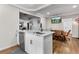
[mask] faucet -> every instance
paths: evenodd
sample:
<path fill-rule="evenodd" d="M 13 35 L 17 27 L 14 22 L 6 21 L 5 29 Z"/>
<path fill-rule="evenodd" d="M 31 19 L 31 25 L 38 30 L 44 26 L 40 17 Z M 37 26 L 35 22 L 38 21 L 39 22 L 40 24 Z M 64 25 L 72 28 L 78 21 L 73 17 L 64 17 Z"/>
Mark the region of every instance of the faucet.
<path fill-rule="evenodd" d="M 42 23 L 40 23 L 40 31 L 42 32 L 43 31 L 42 27 Z"/>

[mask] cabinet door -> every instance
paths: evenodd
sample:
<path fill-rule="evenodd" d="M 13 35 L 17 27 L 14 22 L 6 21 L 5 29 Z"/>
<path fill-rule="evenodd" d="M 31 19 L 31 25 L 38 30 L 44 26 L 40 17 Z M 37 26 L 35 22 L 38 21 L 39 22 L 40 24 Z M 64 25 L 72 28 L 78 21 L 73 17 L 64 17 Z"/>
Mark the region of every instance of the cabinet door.
<path fill-rule="evenodd" d="M 34 53 L 34 36 L 32 35 L 30 36 L 29 37 L 28 43 L 29 45 L 29 53 L 32 53 L 30 54 Z"/>
<path fill-rule="evenodd" d="M 49 36 L 44 37 L 44 54 L 51 54 L 53 50 L 52 47 L 52 35 L 47 35 Z"/>
<path fill-rule="evenodd" d="M 31 51 L 30 43 L 31 37 L 29 34 L 25 34 L 25 51 L 28 53 L 32 52 Z"/>
<path fill-rule="evenodd" d="M 35 41 L 36 43 L 34 36 L 35 35 L 27 34 L 26 35 L 26 39 L 25 43 L 26 51 L 27 53 L 34 54 L 35 52 Z"/>
<path fill-rule="evenodd" d="M 41 37 L 29 34 L 26 34 L 25 45 L 25 51 L 28 53 L 34 54 L 38 54 L 43 53 L 43 38 Z"/>
<path fill-rule="evenodd" d="M 38 36 L 33 36 L 32 39 L 32 44 L 30 44 L 31 49 L 31 53 L 34 54 L 39 54 L 43 53 L 43 38 Z"/>

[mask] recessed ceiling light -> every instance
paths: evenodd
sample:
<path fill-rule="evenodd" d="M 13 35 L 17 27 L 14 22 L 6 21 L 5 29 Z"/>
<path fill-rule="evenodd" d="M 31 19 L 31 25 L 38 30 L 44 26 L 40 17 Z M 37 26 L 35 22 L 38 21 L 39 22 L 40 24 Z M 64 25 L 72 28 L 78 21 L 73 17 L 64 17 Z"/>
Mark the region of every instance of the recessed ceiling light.
<path fill-rule="evenodd" d="M 47 15 L 50 15 L 50 12 L 47 12 Z"/>
<path fill-rule="evenodd" d="M 71 7 L 76 8 L 77 8 L 77 5 L 74 5 Z"/>

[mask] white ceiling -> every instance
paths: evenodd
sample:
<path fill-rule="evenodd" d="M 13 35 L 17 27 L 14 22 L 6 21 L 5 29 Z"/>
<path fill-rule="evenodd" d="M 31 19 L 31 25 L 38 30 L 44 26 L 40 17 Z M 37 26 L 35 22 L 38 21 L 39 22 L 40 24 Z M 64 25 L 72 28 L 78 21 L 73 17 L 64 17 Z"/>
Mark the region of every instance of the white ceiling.
<path fill-rule="evenodd" d="M 35 12 L 38 13 L 39 13 L 45 16 L 56 16 L 54 15 L 58 16 L 62 16 L 63 17 L 73 15 L 79 15 L 79 8 L 79 4 L 77 5 L 78 7 L 76 8 L 72 8 L 73 4 L 53 4 L 49 6 L 38 11 Z"/>
<path fill-rule="evenodd" d="M 64 18 L 64 16 L 75 15 L 79 15 L 79 8 L 79 4 L 76 4 L 78 7 L 77 8 L 73 8 L 71 7 L 75 4 L 52 4 L 51 5 L 45 4 L 17 4 L 19 5 L 15 5 L 18 7 L 25 10 L 34 14 L 39 14 L 45 16 L 55 16 L 55 15 L 59 16 L 63 16 Z"/>
<path fill-rule="evenodd" d="M 48 4 L 16 4 L 15 6 L 25 10 L 28 11 L 37 11 L 50 5 Z"/>

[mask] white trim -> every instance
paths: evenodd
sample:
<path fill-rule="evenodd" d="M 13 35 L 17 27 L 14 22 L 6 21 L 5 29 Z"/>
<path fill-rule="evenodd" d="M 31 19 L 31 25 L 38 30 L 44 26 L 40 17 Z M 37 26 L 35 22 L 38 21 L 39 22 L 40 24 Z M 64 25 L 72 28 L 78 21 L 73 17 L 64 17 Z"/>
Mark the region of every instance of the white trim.
<path fill-rule="evenodd" d="M 34 10 L 35 11 L 37 11 L 43 8 L 50 6 L 50 4 L 48 4 L 46 5 L 40 6 L 40 7 Z"/>
<path fill-rule="evenodd" d="M 24 13 L 27 14 L 32 15 L 37 17 L 41 17 L 39 15 L 28 12 L 26 11 L 27 10 L 21 9 L 19 11 Z"/>
<path fill-rule="evenodd" d="M 43 5 L 35 9 L 28 9 L 21 6 L 17 4 L 14 4 L 13 6 L 23 9 L 27 11 L 37 11 L 43 8 L 50 6 L 50 4 Z"/>
<path fill-rule="evenodd" d="M 26 9 L 20 8 L 14 5 L 10 5 L 19 9 L 19 12 L 21 12 L 31 15 L 38 17 L 41 17 L 43 15 L 39 14 L 41 15 L 37 14 L 34 14 L 30 12 L 29 13 Z"/>
<path fill-rule="evenodd" d="M 17 45 L 17 43 L 13 44 L 12 44 L 8 46 L 1 48 L 0 47 L 0 51 L 2 51 L 9 48 Z"/>
<path fill-rule="evenodd" d="M 41 17 L 39 15 L 31 13 L 22 8 L 17 7 L 17 6 L 9 4 L 12 6 L 19 9 L 19 12 L 21 12 L 31 15 L 38 17 Z"/>

